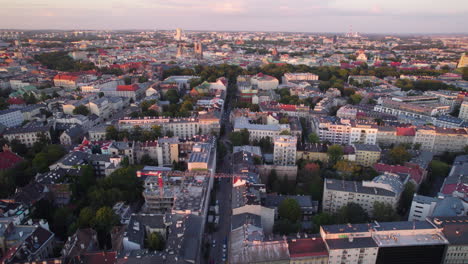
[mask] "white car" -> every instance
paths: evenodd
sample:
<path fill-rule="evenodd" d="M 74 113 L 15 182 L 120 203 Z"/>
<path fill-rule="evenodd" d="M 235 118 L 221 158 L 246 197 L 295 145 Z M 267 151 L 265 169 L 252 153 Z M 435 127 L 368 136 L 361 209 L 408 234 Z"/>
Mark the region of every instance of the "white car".
<path fill-rule="evenodd" d="M 212 247 L 215 248 L 216 246 L 216 240 L 213 240 L 212 243 Z"/>

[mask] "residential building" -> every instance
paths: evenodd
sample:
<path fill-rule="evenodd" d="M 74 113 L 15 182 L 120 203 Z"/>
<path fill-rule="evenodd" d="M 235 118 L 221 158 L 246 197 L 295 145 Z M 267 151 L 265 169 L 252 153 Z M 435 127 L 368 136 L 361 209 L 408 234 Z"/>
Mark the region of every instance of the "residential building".
<path fill-rule="evenodd" d="M 458 117 L 463 120 L 468 121 L 468 100 L 464 100 L 461 105 L 460 108 L 459 115 Z"/>
<path fill-rule="evenodd" d="M 10 142 L 15 139 L 29 147 L 33 147 L 34 143 L 38 142 L 43 139 L 49 140 L 51 139 L 50 130 L 50 126 L 36 126 L 31 126 L 15 128 L 10 128 L 5 131 L 3 136 Z"/>
<path fill-rule="evenodd" d="M 251 124 L 247 118 L 243 117 L 235 118 L 234 125 L 234 131 L 237 132 L 243 129 L 249 130 L 250 140 L 259 140 L 263 138 L 270 137 L 272 140 L 275 136 L 279 136 L 281 132 L 286 131 L 290 132 L 290 126 L 287 124 L 275 124 L 271 125 L 255 124 Z"/>
<path fill-rule="evenodd" d="M 352 224 L 342 225 L 322 226 L 320 232 L 322 237 L 326 243 L 329 254 L 329 263 L 409 263 L 435 263 L 442 263 L 446 246 L 449 242 L 445 237 L 441 229 L 436 227 L 429 221 L 418 221 L 414 222 L 377 222 L 366 224 Z"/>
<path fill-rule="evenodd" d="M 282 79 L 282 83 L 285 84 L 287 84 L 291 82 L 292 81 L 317 81 L 319 78 L 319 76 L 315 74 L 311 73 L 285 73 Z"/>
<path fill-rule="evenodd" d="M 412 202 L 408 218 L 408 221 L 424 221 L 428 217 L 441 217 L 462 216 L 467 215 L 468 211 L 468 202 L 456 197 L 445 196 L 441 195 L 436 197 L 430 197 L 422 195 L 415 194 Z"/>
<path fill-rule="evenodd" d="M 324 264 L 328 263 L 328 251 L 326 245 L 324 241 L 321 237 L 314 237 L 310 238 L 294 238 L 289 240 L 288 244 L 290 259 L 290 264 Z"/>
<path fill-rule="evenodd" d="M 297 137 L 293 136 L 280 135 L 274 137 L 274 148 L 273 159 L 275 165 L 286 166 L 294 166 L 296 163 L 296 155 Z"/>
<path fill-rule="evenodd" d="M 324 212 L 335 213 L 342 207 L 352 202 L 361 206 L 369 215 L 373 214 L 374 202 L 381 202 L 389 204 L 394 208 L 398 206 L 399 199 L 404 187 L 404 183 L 407 181 L 407 177 L 389 173 L 385 173 L 376 177 L 371 181 L 348 181 L 332 179 L 325 179 L 322 206 Z"/>
<path fill-rule="evenodd" d="M 15 153 L 13 153 L 8 145 L 7 145 L 2 146 L 3 150 L 0 154 L 0 171 L 3 170 L 9 169 L 14 167 L 24 159 Z"/>
<path fill-rule="evenodd" d="M 4 110 L 0 110 L 0 123 L 1 124 L 7 127 L 15 127 L 19 126 L 23 123 L 24 119 L 23 115 L 20 109 L 8 109 Z"/>
<path fill-rule="evenodd" d="M 369 144 L 375 145 L 377 140 L 377 133 L 378 129 L 376 125 L 372 123 L 368 123 L 364 122 L 361 123 L 354 120 L 341 119 L 337 119 L 332 117 L 326 118 L 314 118 L 312 121 L 312 127 L 314 131 L 319 137 L 321 141 L 327 141 L 333 144 L 350 144 L 354 143 Z"/>
<path fill-rule="evenodd" d="M 254 86 L 258 87 L 259 90 L 273 90 L 277 88 L 279 84 L 279 81 L 275 77 L 263 74 L 264 73 L 259 73 L 256 75 L 241 75 L 237 77 L 237 83 L 247 82 Z"/>
<path fill-rule="evenodd" d="M 62 145 L 69 145 L 76 144 L 80 143 L 83 139 L 85 132 L 82 128 L 81 126 L 73 126 L 62 133 L 59 138 Z"/>
<path fill-rule="evenodd" d="M 369 167 L 373 165 L 379 161 L 380 160 L 381 152 L 382 151 L 379 146 L 375 145 L 365 144 L 353 144 L 355 151 L 355 162 L 362 166 Z"/>
<path fill-rule="evenodd" d="M 266 194 L 264 205 L 267 207 L 277 209 L 280 205 L 285 199 L 293 199 L 297 202 L 301 209 L 302 221 L 310 221 L 314 215 L 318 212 L 318 201 L 313 201 L 311 196 L 303 195 L 286 195 L 270 194 Z M 275 215 L 277 216 L 277 211 Z"/>
<path fill-rule="evenodd" d="M 468 216 L 464 216 L 460 217 L 433 217 L 429 220 L 438 228 L 442 229 L 444 236 L 448 242 L 444 255 L 443 264 L 453 264 L 468 263 Z"/>

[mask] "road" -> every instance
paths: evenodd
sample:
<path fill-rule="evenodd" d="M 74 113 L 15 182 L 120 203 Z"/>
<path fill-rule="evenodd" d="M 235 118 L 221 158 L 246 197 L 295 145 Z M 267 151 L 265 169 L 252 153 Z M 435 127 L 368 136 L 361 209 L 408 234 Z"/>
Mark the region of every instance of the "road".
<path fill-rule="evenodd" d="M 216 240 L 215 247 L 211 242 L 209 258 L 209 263 L 217 263 L 215 264 L 225 263 L 223 256 L 227 259 L 227 243 L 224 251 L 222 245 L 228 242 L 231 226 L 231 217 L 232 211 L 231 206 L 232 180 L 227 178 L 220 178 L 216 190 L 216 199 L 219 205 L 219 224 L 215 232 L 208 235 L 211 239 L 211 241 Z M 229 116 L 231 109 L 230 105 L 226 105 L 226 109 L 223 114 L 221 122 L 225 127 L 225 133 L 221 136 L 220 141 L 226 146 L 227 154 L 223 157 L 221 162 L 217 167 L 219 173 L 232 173 L 232 169 L 231 158 L 232 154 L 228 135 L 232 132 L 232 127 L 229 123 Z"/>

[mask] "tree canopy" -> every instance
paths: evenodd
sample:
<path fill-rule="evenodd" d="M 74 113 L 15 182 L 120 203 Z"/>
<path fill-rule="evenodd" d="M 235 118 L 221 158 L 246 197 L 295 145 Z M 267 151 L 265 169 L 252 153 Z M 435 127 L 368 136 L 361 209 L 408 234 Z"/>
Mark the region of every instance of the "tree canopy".
<path fill-rule="evenodd" d="M 294 223 L 298 222 L 301 218 L 301 211 L 300 207 L 298 203 L 295 199 L 289 198 L 285 198 L 280 204 L 278 208 L 278 214 L 281 219 L 286 219 L 293 223 Z"/>

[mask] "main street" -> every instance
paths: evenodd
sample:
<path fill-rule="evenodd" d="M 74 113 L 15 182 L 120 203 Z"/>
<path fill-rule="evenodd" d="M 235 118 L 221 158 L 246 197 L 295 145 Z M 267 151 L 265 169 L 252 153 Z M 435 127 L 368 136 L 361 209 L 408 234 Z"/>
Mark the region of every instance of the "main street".
<path fill-rule="evenodd" d="M 219 223 L 217 226 L 216 231 L 207 236 L 211 237 L 210 246 L 209 263 L 227 263 L 228 247 L 227 243 L 228 243 L 231 226 L 231 217 L 232 211 L 231 206 L 232 180 L 229 178 L 219 178 L 217 186 L 215 193 L 216 200 L 219 206 Z M 224 134 L 220 136 L 219 141 L 226 147 L 227 153 L 222 157 L 218 166 L 218 173 L 232 173 L 232 169 L 231 158 L 232 158 L 231 147 L 229 140 L 229 135 L 232 131 L 232 127 L 229 122 L 229 117 L 232 103 L 225 106 L 225 110 L 221 118 L 221 123 L 224 127 Z M 224 244 L 226 245 L 224 250 Z"/>

